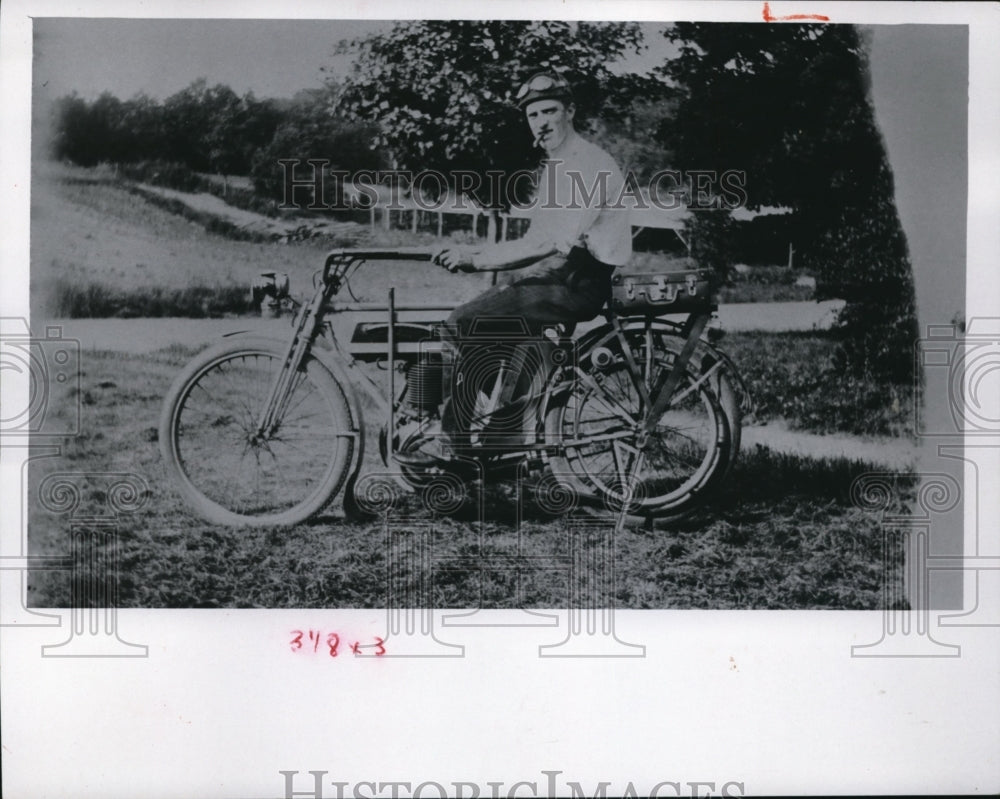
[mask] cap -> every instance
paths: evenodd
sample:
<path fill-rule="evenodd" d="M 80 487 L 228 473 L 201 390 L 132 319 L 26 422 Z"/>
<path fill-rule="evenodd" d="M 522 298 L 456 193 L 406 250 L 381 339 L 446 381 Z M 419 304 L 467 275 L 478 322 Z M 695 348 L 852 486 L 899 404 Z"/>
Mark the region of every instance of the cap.
<path fill-rule="evenodd" d="M 529 104 L 540 100 L 551 99 L 558 99 L 569 103 L 573 99 L 571 86 L 566 79 L 556 73 L 548 72 L 539 72 L 527 80 L 520 88 L 515 97 L 519 109 L 523 109 Z"/>

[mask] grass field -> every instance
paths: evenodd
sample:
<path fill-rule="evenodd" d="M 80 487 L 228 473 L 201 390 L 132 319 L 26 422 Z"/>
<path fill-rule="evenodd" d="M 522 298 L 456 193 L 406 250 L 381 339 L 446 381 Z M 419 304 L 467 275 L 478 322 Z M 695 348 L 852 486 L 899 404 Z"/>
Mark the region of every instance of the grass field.
<path fill-rule="evenodd" d="M 386 540 L 380 522 L 353 524 L 339 517 L 339 504 L 332 505 L 327 516 L 293 528 L 268 530 L 215 528 L 190 515 L 164 474 L 155 437 L 162 394 L 191 351 L 175 349 L 141 357 L 96 352 L 87 357 L 81 389 L 55 395 L 50 410 L 57 418 L 69 416 L 79 404 L 82 434 L 68 441 L 60 456 L 35 459 L 30 470 L 30 549 L 33 554 L 68 555 L 69 537 L 65 517 L 42 509 L 34 494 L 46 474 L 84 471 L 95 486 L 84 495 L 102 503 L 100 472 L 134 472 L 151 486 L 145 507 L 120 523 L 120 603 L 126 607 L 367 607 L 385 605 Z M 874 467 L 857 461 L 788 457 L 759 446 L 743 455 L 726 490 L 711 506 L 693 518 L 648 530 L 641 525 L 628 527 L 617 540 L 617 606 L 629 608 L 879 608 L 881 601 L 882 550 L 877 518 L 853 506 L 848 492 L 853 478 Z M 449 607 L 560 607 L 568 602 L 565 578 L 531 568 L 531 562 L 557 558 L 564 550 L 572 518 L 550 518 L 528 505 L 522 527 L 515 525 L 514 486 L 492 486 L 484 499 L 486 524 L 479 525 L 471 508 L 452 518 L 435 519 L 412 498 L 400 510 L 415 519 L 434 522 L 433 546 L 440 563 L 434 580 L 436 604 Z M 67 604 L 71 584 L 66 572 L 34 572 L 29 595 L 34 607 Z M 509 570 L 489 570 L 500 557 L 526 565 L 519 582 Z M 385 470 L 370 447 L 363 473 Z M 469 571 L 470 557 L 483 568 Z M 447 569 L 460 560 L 464 567 Z"/>

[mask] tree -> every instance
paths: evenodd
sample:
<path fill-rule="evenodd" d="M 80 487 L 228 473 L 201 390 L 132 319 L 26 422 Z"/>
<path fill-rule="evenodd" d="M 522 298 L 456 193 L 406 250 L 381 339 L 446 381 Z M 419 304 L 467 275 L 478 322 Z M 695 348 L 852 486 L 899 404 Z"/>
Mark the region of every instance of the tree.
<path fill-rule="evenodd" d="M 319 159 L 327 162 L 326 170 L 353 172 L 360 169 L 382 169 L 386 164 L 385 158 L 373 145 L 380 134 L 375 123 L 361 123 L 350 120 L 335 112 L 337 89 L 332 85 L 325 88 L 299 92 L 281 113 L 281 122 L 270 141 L 256 151 L 252 161 L 251 173 L 257 193 L 276 199 L 293 200 L 285 196 L 286 170 L 279 161 L 290 159 L 304 162 L 308 159 Z M 295 204 L 308 207 L 315 202 L 333 203 L 336 196 L 334 182 L 330 180 L 329 197 L 317 198 L 311 195 L 308 186 L 302 186 L 296 191 Z M 310 170 L 309 166 L 302 162 L 301 170 Z"/>
<path fill-rule="evenodd" d="M 584 126 L 597 117 L 615 117 L 623 114 L 634 97 L 661 89 L 661 81 L 613 73 L 611 66 L 642 47 L 642 34 L 637 24 L 547 21 L 418 21 L 397 23 L 391 30 L 342 45 L 356 53 L 354 70 L 346 79 L 338 107 L 357 119 L 372 121 L 380 126 L 377 142 L 387 150 L 401 169 L 442 171 L 469 170 L 480 176 L 484 191 L 476 197 L 487 206 L 503 205 L 504 192 L 490 196 L 488 170 L 498 170 L 507 175 L 521 168 L 534 168 L 539 157 L 513 100 L 520 83 L 537 70 L 557 70 L 574 85 L 578 124 Z"/>
<path fill-rule="evenodd" d="M 670 96 L 660 98 L 643 95 L 634 99 L 620 117 L 602 119 L 596 122 L 596 128 L 591 134 L 591 138 L 611 154 L 624 171 L 631 172 L 640 184 L 646 184 L 659 171 L 669 167 L 673 160 L 673 152 L 649 132 L 657 130 L 662 120 L 674 114 L 676 103 Z M 659 89 L 657 93 L 664 93 L 666 89 Z"/>
<path fill-rule="evenodd" d="M 745 170 L 749 208 L 771 205 L 792 207 L 796 215 L 799 259 L 817 272 L 823 295 L 848 301 L 839 321 L 844 340 L 840 365 L 858 375 L 903 382 L 912 378 L 912 344 L 917 335 L 911 270 L 894 202 L 891 173 L 868 94 L 869 80 L 865 47 L 854 26 L 678 23 L 664 34 L 680 48 L 679 56 L 664 65 L 662 73 L 677 85 L 677 112 L 660 126 L 660 139 L 675 150 L 677 169 Z"/>
<path fill-rule="evenodd" d="M 164 147 L 162 106 L 157 102 L 145 94 L 139 94 L 122 104 L 120 122 L 120 131 L 115 160 L 123 162 L 133 162 L 161 157 Z"/>
<path fill-rule="evenodd" d="M 116 154 L 122 142 L 123 105 L 120 100 L 105 91 L 91 104 L 80 98 L 74 93 L 57 101 L 54 108 L 55 122 L 53 153 L 57 158 L 66 158 L 84 166 L 92 166 L 103 161 L 117 160 Z"/>
<path fill-rule="evenodd" d="M 80 165 L 91 166 L 97 163 L 93 146 L 94 135 L 91 130 L 89 108 L 87 102 L 74 93 L 57 99 L 53 107 L 53 135 L 51 148 L 53 157 L 59 160 L 66 159 Z"/>

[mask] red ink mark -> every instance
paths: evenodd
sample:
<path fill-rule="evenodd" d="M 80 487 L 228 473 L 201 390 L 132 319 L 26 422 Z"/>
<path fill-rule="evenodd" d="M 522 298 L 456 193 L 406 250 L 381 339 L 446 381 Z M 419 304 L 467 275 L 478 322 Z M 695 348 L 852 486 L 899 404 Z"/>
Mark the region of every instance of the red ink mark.
<path fill-rule="evenodd" d="M 828 16 L 817 14 L 796 14 L 777 16 L 773 16 L 770 11 L 769 3 L 765 1 L 763 5 L 763 18 L 765 22 L 784 21 L 818 21 L 827 22 L 831 20 Z"/>
<path fill-rule="evenodd" d="M 313 642 L 313 651 L 317 653 L 319 644 L 324 635 L 322 631 L 310 629 L 307 633 L 300 630 L 291 631 L 292 638 L 288 645 L 294 653 L 304 648 L 304 637 Z M 351 651 L 354 655 L 363 655 L 362 646 L 375 646 L 375 656 L 383 656 L 386 651 L 383 638 L 375 636 L 373 645 L 362 645 L 358 639 L 349 644 Z M 336 657 L 340 654 L 338 650 L 341 642 L 339 634 L 335 632 L 326 633 L 325 642 L 330 657 Z"/>

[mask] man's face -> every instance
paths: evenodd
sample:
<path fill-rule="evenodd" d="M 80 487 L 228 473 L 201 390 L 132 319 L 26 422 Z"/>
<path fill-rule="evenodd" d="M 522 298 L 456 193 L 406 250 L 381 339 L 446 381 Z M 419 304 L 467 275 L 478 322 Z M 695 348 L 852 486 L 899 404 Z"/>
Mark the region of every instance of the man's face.
<path fill-rule="evenodd" d="M 546 99 L 530 103 L 525 110 L 528 123 L 536 143 L 549 152 L 558 148 L 566 138 L 572 128 L 572 122 L 575 110 L 571 103 L 568 107 L 562 101 L 555 99 Z"/>

